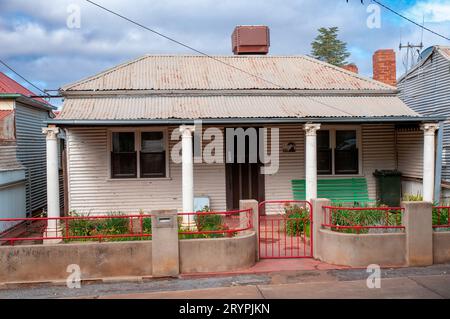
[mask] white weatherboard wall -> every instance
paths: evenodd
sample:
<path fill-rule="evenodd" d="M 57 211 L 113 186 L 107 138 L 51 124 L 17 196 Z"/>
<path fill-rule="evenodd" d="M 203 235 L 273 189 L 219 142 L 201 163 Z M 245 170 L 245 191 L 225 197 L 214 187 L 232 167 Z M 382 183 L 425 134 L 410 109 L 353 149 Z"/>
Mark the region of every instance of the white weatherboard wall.
<path fill-rule="evenodd" d="M 107 163 L 109 155 L 107 149 L 107 135 L 108 129 L 104 126 L 94 128 L 70 128 L 68 136 L 68 155 L 69 195 L 70 209 L 82 212 L 102 213 L 113 211 L 136 212 L 141 209 L 147 211 L 153 209 L 181 209 L 181 164 L 170 163 L 170 179 L 150 179 L 136 180 L 109 179 Z M 291 179 L 305 179 L 304 157 L 305 153 L 304 147 L 305 133 L 301 125 L 279 125 L 280 144 L 280 164 L 279 171 L 275 174 L 265 176 L 265 194 L 266 200 L 289 200 L 293 199 Z M 395 132 L 395 126 L 390 124 L 370 125 L 361 125 L 362 149 L 362 176 L 367 178 L 369 197 L 374 199 L 376 195 L 376 181 L 372 174 L 377 169 L 396 169 Z M 194 186 L 195 196 L 209 196 L 213 210 L 226 210 L 225 164 L 194 164 Z M 283 145 L 293 141 L 296 145 L 296 152 L 290 153 L 282 153 Z M 421 157 L 421 152 L 414 152 L 409 160 L 418 162 L 417 156 Z M 350 176 L 319 176 L 319 178 L 347 178 Z M 169 137 L 175 127 L 169 127 Z M 177 142 L 170 141 L 170 149 Z"/>
<path fill-rule="evenodd" d="M 266 200 L 292 200 L 293 198 L 291 183 L 292 179 L 305 179 L 305 168 L 304 164 L 305 152 L 304 144 L 305 142 L 305 133 L 301 125 L 294 125 L 292 126 L 279 126 L 280 130 L 280 167 L 277 174 L 270 175 L 266 175 L 265 180 Z M 362 177 L 367 178 L 369 197 L 374 199 L 376 195 L 376 181 L 372 173 L 377 169 L 396 169 L 395 140 L 395 125 L 387 124 L 381 125 L 361 125 L 362 149 Z M 292 153 L 282 153 L 283 145 L 293 141 L 296 145 L 296 152 Z M 348 178 L 351 176 L 324 176 L 318 175 L 318 179 L 333 178 Z M 339 130 L 339 125 L 334 127 Z"/>
<path fill-rule="evenodd" d="M 105 213 L 113 211 L 118 211 L 130 213 L 136 213 L 141 209 L 147 212 L 156 209 L 181 209 L 182 205 L 181 184 L 181 164 L 175 164 L 171 160 L 169 170 L 170 178 L 164 179 L 110 179 L 107 166 L 109 154 L 107 147 L 107 139 L 108 129 L 104 127 L 97 127 L 93 128 L 69 128 L 68 133 L 68 163 L 69 209 L 82 213 Z M 194 196 L 205 195 L 210 197 L 211 208 L 215 210 L 225 210 L 226 206 L 225 195 L 225 164 L 194 164 Z M 178 141 L 170 141 L 172 130 L 177 127 L 169 127 L 168 134 L 171 149 Z"/>

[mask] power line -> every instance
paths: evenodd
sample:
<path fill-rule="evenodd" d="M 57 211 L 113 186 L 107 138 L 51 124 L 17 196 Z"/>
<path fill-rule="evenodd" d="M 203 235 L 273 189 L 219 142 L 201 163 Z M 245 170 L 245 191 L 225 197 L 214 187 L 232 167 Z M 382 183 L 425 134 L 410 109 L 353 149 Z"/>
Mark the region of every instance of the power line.
<path fill-rule="evenodd" d="M 101 5 L 90 0 L 84 0 L 89 3 L 96 6 L 101 9 L 110 13 L 144 29 L 175 43 L 197 53 L 241 72 L 277 87 L 283 89 L 284 87 L 264 78 L 240 68 L 226 62 L 208 54 L 191 46 L 181 42 L 171 37 L 165 35 L 140 23 L 120 14 Z M 338 108 L 319 101 L 307 96 L 311 100 L 328 107 L 344 113 L 351 116 L 355 116 L 355 115 Z"/>
<path fill-rule="evenodd" d="M 387 10 L 404 19 L 425 30 L 442 38 L 448 41 L 450 41 L 450 38 L 443 35 L 422 25 L 398 12 L 391 8 L 376 0 L 371 0 L 374 2 Z"/>
<path fill-rule="evenodd" d="M 50 97 L 50 94 L 49 94 L 35 85 L 30 81 L 28 80 L 20 74 L 7 64 L 4 61 L 0 60 L 0 63 L 3 65 L 19 77 L 33 87 L 47 96 Z"/>

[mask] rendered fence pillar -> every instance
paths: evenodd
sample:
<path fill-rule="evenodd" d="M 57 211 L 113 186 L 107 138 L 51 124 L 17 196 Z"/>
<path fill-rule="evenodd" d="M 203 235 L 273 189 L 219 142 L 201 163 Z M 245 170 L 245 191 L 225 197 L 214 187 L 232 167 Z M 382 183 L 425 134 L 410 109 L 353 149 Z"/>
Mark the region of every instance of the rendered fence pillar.
<path fill-rule="evenodd" d="M 192 134 L 195 130 L 195 126 L 187 126 L 183 125 L 179 128 L 181 133 L 182 139 L 182 196 L 183 212 L 193 212 L 194 208 L 194 189 L 193 156 L 193 139 Z M 195 228 L 195 224 L 191 215 L 183 215 L 182 227 L 184 228 L 191 229 Z"/>
<path fill-rule="evenodd" d="M 424 132 L 423 163 L 423 200 L 427 202 L 433 202 L 434 193 L 435 159 L 435 131 L 438 129 L 439 125 L 434 123 L 427 123 L 420 126 Z"/>
<path fill-rule="evenodd" d="M 240 208 L 240 210 L 252 209 L 252 217 L 251 215 L 252 220 L 253 230 L 256 234 L 256 259 L 258 262 L 259 258 L 259 216 L 258 205 L 258 201 L 254 200 L 240 200 L 239 202 Z"/>
<path fill-rule="evenodd" d="M 432 202 L 402 202 L 402 205 L 405 209 L 403 218 L 406 234 L 406 261 L 408 266 L 425 266 L 433 264 L 433 240 L 432 217 Z"/>
<path fill-rule="evenodd" d="M 59 218 L 60 216 L 59 180 L 58 159 L 58 152 L 57 135 L 59 132 L 59 128 L 53 126 L 42 129 L 43 134 L 46 134 L 46 163 L 47 185 L 47 216 L 50 218 Z M 61 237 L 62 233 L 61 232 L 59 220 L 48 220 L 46 229 L 44 233 L 44 237 L 52 238 L 57 237 Z M 61 239 L 47 239 L 43 241 L 46 244 L 51 244 L 61 242 Z"/>
<path fill-rule="evenodd" d="M 177 210 L 162 210 L 160 211 L 152 211 L 152 275 L 155 277 L 174 277 L 179 275 L 180 270 L 179 249 L 178 229 Z"/>
<path fill-rule="evenodd" d="M 317 134 L 317 130 L 320 129 L 320 124 L 305 124 L 304 129 L 306 133 L 306 138 L 305 145 L 306 149 L 305 172 L 305 189 L 306 195 L 305 200 L 309 201 L 314 198 L 317 198 Z"/>
<path fill-rule="evenodd" d="M 321 253 L 320 248 L 321 250 L 321 241 L 320 232 L 321 226 L 324 220 L 323 207 L 331 205 L 331 201 L 327 199 L 312 199 L 311 202 L 313 210 L 313 226 L 311 232 L 313 236 L 313 258 L 321 260 L 322 258 Z"/>

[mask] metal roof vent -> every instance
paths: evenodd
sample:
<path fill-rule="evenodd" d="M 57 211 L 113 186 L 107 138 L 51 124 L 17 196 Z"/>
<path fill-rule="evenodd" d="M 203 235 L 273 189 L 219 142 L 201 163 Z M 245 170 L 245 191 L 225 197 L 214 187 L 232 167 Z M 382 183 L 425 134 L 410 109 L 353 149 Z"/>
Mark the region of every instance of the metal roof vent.
<path fill-rule="evenodd" d="M 232 47 L 234 55 L 257 55 L 259 54 L 264 55 L 269 52 L 270 40 L 270 34 L 268 26 L 236 26 L 233 32 L 232 37 Z"/>

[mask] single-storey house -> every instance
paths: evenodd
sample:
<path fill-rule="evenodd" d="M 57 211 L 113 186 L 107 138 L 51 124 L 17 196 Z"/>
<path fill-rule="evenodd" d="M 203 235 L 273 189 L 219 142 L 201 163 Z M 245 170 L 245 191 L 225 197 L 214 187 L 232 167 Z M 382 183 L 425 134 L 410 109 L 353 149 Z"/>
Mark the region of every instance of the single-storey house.
<path fill-rule="evenodd" d="M 133 213 L 155 209 L 175 209 L 192 212 L 194 198 L 207 197 L 212 211 L 237 209 L 240 199 L 274 200 L 307 199 L 323 196 L 322 182 L 332 180 L 337 189 L 344 188 L 338 182 L 362 183 L 360 194 L 348 194 L 349 199 L 360 196 L 369 200 L 377 200 L 375 170 L 402 170 L 413 162 L 423 163 L 424 196 L 426 200 L 433 200 L 435 162 L 435 136 L 440 118 L 419 115 L 398 98 L 397 88 L 306 56 L 279 56 L 246 54 L 226 56 L 146 55 L 61 88 L 60 92 L 64 97 L 64 105 L 58 117 L 48 122 L 47 132 L 50 142 L 59 131 L 64 131 L 67 139 L 67 177 L 69 210 L 81 213 L 100 214 L 115 211 Z M 223 161 L 211 163 L 193 157 L 193 136 L 200 120 L 204 142 L 215 139 L 207 132 L 210 127 L 223 132 L 231 128 L 266 128 L 268 133 L 258 133 L 268 137 L 265 150 L 267 154 L 278 154 L 277 170 L 262 172 L 263 160 L 248 163 L 248 144 L 241 164 L 228 160 L 232 155 L 224 144 L 222 153 L 216 149 Z M 398 132 L 418 128 L 422 131 L 422 149 L 409 148 L 407 136 L 399 141 Z M 174 155 L 182 148 L 182 161 L 174 161 Z M 278 137 L 279 143 L 274 150 L 271 141 Z M 375 59 L 376 63 L 384 63 L 384 59 Z M 207 153 L 205 142 L 201 149 Z"/>
<path fill-rule="evenodd" d="M 437 141 L 438 145 L 438 150 L 442 149 L 442 153 L 437 153 L 437 159 L 442 161 L 442 167 L 441 174 L 437 171 L 436 179 L 435 198 L 448 203 L 450 199 L 450 121 L 447 119 L 450 117 L 450 46 L 433 46 L 424 50 L 420 55 L 420 59 L 416 65 L 398 79 L 399 98 L 403 101 L 412 109 L 422 115 L 431 116 L 445 116 L 447 120 L 441 123 Z M 404 188 L 408 188 L 410 193 L 422 193 L 422 177 L 419 169 L 410 169 L 404 177 Z M 408 132 L 416 136 L 415 144 L 420 145 L 420 131 Z"/>

